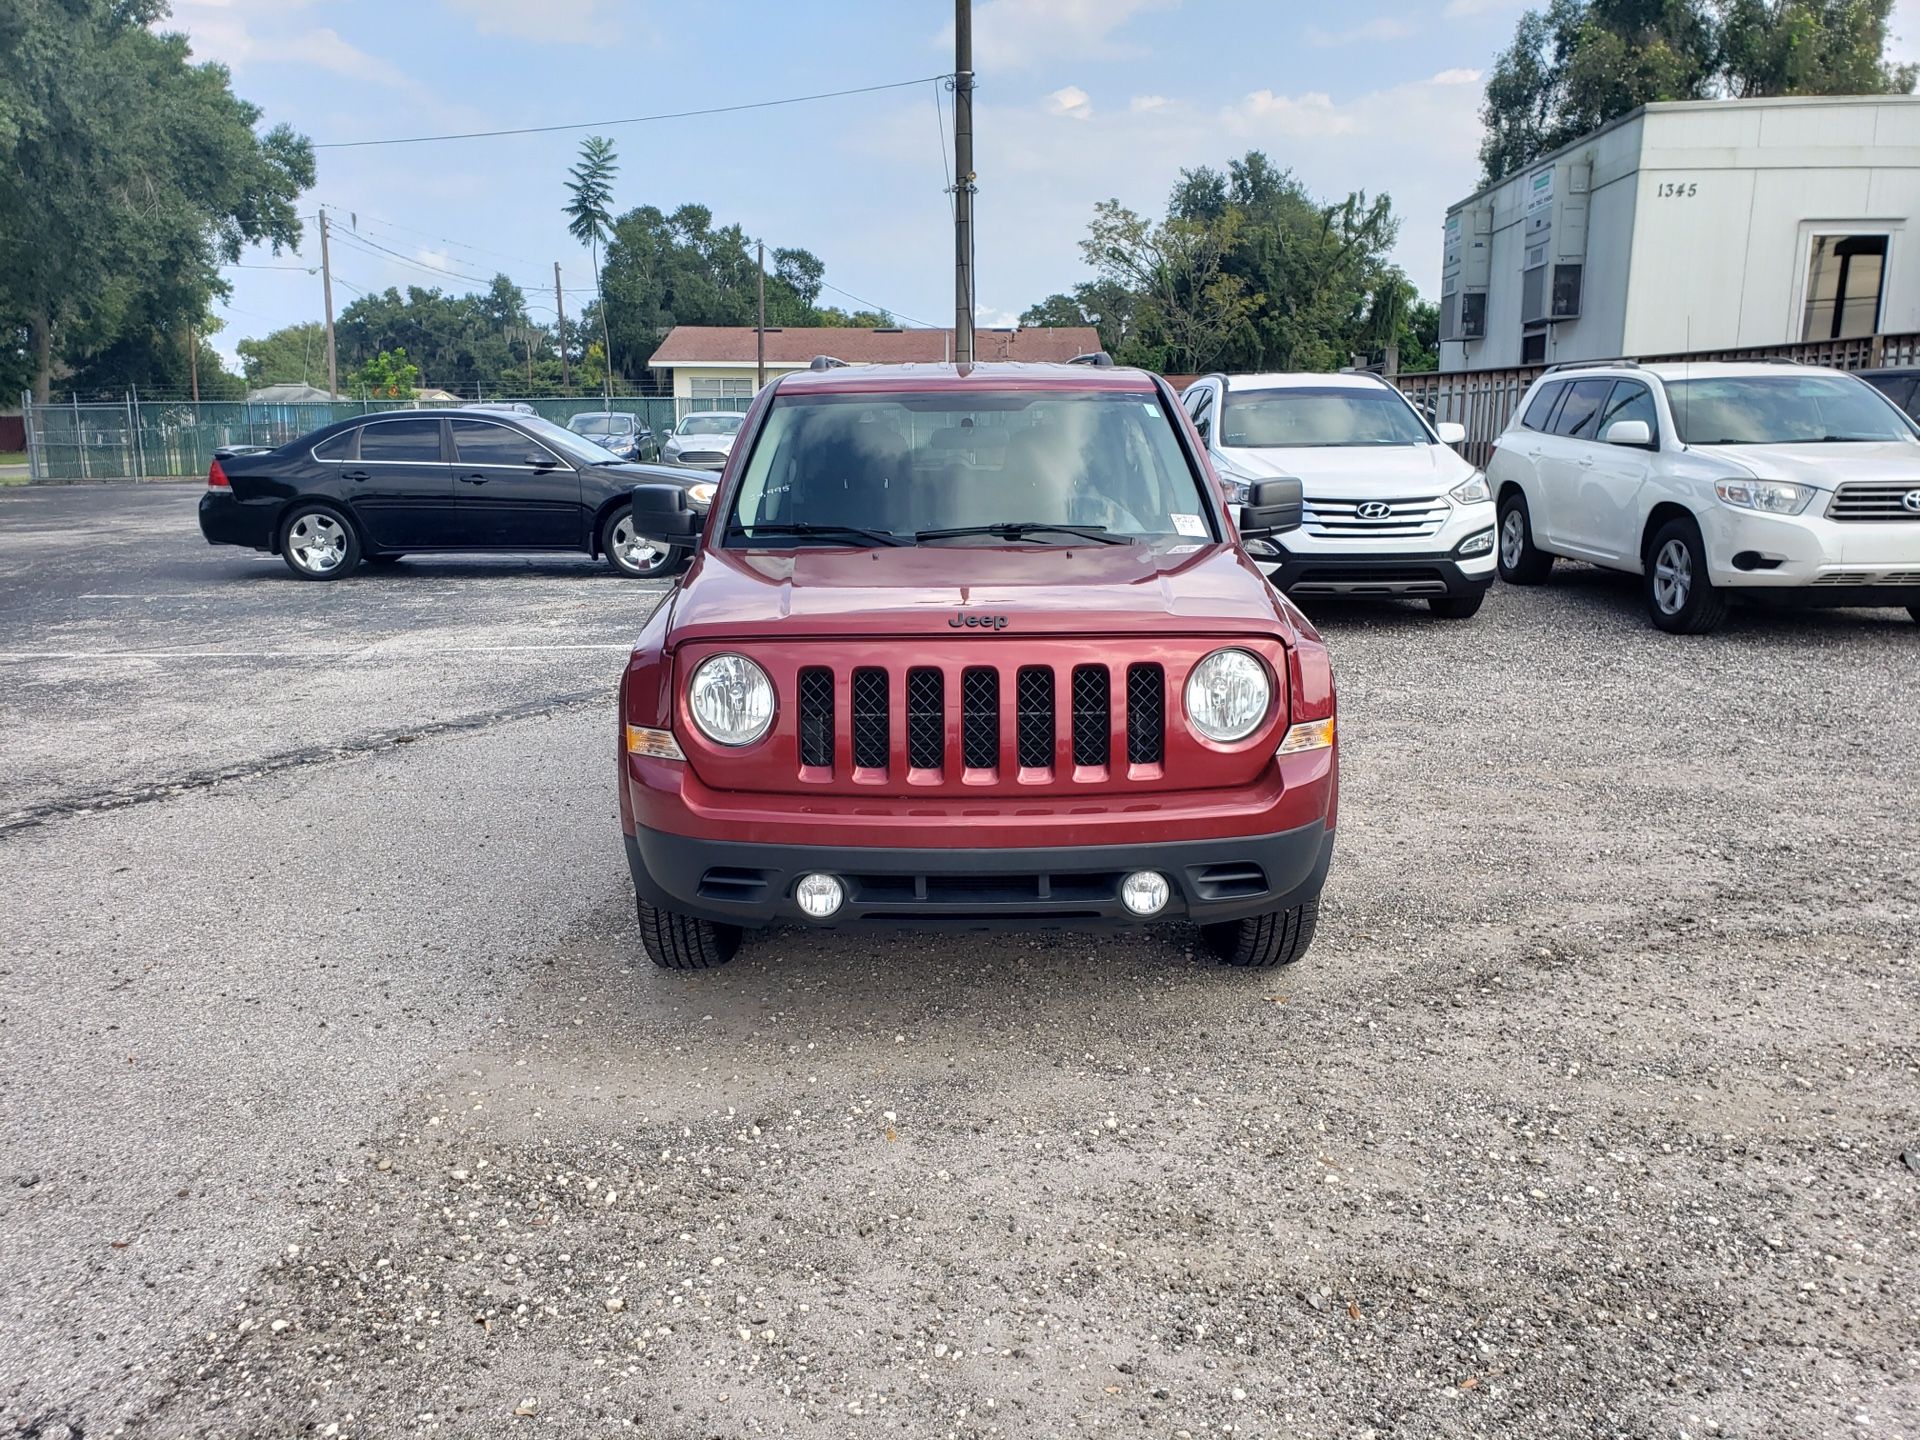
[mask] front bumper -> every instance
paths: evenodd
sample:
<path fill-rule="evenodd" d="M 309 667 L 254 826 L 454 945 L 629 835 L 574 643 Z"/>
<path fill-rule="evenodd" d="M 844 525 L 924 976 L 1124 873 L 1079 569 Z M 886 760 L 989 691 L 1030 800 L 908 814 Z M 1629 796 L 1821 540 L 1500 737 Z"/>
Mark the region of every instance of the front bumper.
<path fill-rule="evenodd" d="M 1206 923 L 1235 920 L 1295 906 L 1320 893 L 1330 863 L 1335 833 L 1317 821 L 1282 833 L 1180 842 L 1161 841 L 1091 847 L 909 849 L 758 843 L 701 839 L 638 827 L 624 838 L 629 865 L 638 898 L 654 906 L 718 923 L 754 928 L 778 922 L 833 927 L 853 923 L 1010 925 L 1023 923 L 1142 925 L 1178 920 Z M 1157 870 L 1171 881 L 1172 896 L 1162 912 L 1143 920 L 1125 909 L 1118 896 L 1122 876 L 1139 869 Z M 811 871 L 838 877 L 848 897 L 840 910 L 825 923 L 807 918 L 792 897 L 796 881 Z"/>
<path fill-rule="evenodd" d="M 1700 509 L 1699 518 L 1712 582 L 1719 587 L 1753 589 L 1861 590 L 1910 591 L 1920 584 L 1920 521 L 1836 522 L 1817 512 L 1793 517 L 1764 515 L 1715 502 Z M 1823 596 L 1810 593 L 1806 598 L 1815 601 Z"/>
<path fill-rule="evenodd" d="M 1259 562 L 1276 588 L 1291 595 L 1330 594 L 1359 596 L 1436 597 L 1467 597 L 1483 593 L 1491 584 L 1497 567 L 1493 552 L 1465 558 L 1446 551 L 1405 552 L 1367 550 L 1297 553 L 1286 549 L 1283 540 L 1278 561 L 1263 556 Z"/>

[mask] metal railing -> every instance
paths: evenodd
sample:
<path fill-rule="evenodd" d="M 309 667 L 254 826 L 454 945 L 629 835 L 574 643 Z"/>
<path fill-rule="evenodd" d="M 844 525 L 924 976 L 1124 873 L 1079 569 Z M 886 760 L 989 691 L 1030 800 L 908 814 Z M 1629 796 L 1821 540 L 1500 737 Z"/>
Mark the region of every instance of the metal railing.
<path fill-rule="evenodd" d="M 1553 367 L 1542 364 L 1498 369 L 1400 374 L 1389 378 L 1435 421 L 1458 421 L 1469 433 L 1461 452 L 1473 465 L 1484 466 L 1491 457 L 1492 449 L 1531 384 Z M 1640 364 L 1779 360 L 1851 370 L 1920 365 L 1920 333 L 1897 333 L 1858 338 L 1634 357 Z"/>
<path fill-rule="evenodd" d="M 66 402 L 38 405 L 26 394 L 22 402 L 30 480 L 45 482 L 159 478 L 204 475 L 217 449 L 246 445 L 277 447 L 335 421 L 365 414 L 411 408 L 430 410 L 477 403 L 348 400 L 278 404 L 143 399 L 131 392 L 119 397 L 70 397 Z M 564 426 L 575 414 L 608 410 L 635 415 L 661 439 L 688 413 L 745 408 L 746 401 L 616 396 L 609 405 L 599 397 L 587 397 L 489 400 L 483 403 L 527 405 L 537 414 Z"/>

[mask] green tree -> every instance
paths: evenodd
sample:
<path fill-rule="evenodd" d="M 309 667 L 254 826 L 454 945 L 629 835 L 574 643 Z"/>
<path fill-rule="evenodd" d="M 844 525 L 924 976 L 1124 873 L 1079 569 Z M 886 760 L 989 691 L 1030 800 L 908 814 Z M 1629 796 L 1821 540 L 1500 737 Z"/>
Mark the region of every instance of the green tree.
<path fill-rule="evenodd" d="M 246 384 L 253 388 L 282 383 L 314 383 L 325 379 L 326 358 L 324 325 L 319 322 L 305 322 L 278 329 L 259 339 L 242 339 L 236 346 Z"/>
<path fill-rule="evenodd" d="M 577 240 L 590 245 L 603 340 L 608 355 L 613 353 L 598 255 L 600 246 L 607 240 L 613 226 L 610 208 L 612 197 L 611 184 L 618 167 L 612 141 L 606 137 L 590 136 L 582 144 L 581 158 L 569 172 L 569 200 L 564 209 L 569 219 L 568 230 Z"/>
<path fill-rule="evenodd" d="M 520 374 L 519 385 L 524 386 L 524 364 L 519 342 L 508 338 L 534 329 L 521 290 L 505 276 L 496 276 L 485 291 L 455 296 L 435 288 L 409 287 L 404 294 L 395 288 L 361 297 L 343 311 L 336 325 L 336 341 L 344 366 L 353 367 L 385 350 L 405 348 L 428 383 L 466 394 L 501 385 L 504 376 Z"/>
<path fill-rule="evenodd" d="M 1481 155 L 1484 182 L 1490 183 L 1645 103 L 1753 95 L 1906 93 L 1915 87 L 1916 67 L 1891 65 L 1883 58 L 1893 0 L 1550 0 L 1544 9 L 1530 11 L 1519 20 L 1513 41 L 1494 62 L 1485 93 Z"/>
<path fill-rule="evenodd" d="M 409 400 L 415 398 L 420 369 L 408 360 L 406 349 L 402 347 L 390 352 L 382 351 L 364 363 L 349 376 L 349 384 L 373 398 Z"/>
<path fill-rule="evenodd" d="M 227 293 L 217 268 L 257 241 L 278 251 L 299 241 L 295 199 L 314 180 L 311 146 L 285 125 L 257 134 L 260 110 L 233 95 L 224 66 L 190 63 L 186 38 L 149 29 L 168 15 L 164 0 L 10 0 L 0 8 L 0 324 L 26 331 L 35 392 L 47 396 L 57 364 L 72 368 L 76 383 L 101 377 L 96 361 L 111 356 L 110 370 L 151 375 L 168 354 L 182 354 L 185 325 L 207 314 L 210 297 Z"/>

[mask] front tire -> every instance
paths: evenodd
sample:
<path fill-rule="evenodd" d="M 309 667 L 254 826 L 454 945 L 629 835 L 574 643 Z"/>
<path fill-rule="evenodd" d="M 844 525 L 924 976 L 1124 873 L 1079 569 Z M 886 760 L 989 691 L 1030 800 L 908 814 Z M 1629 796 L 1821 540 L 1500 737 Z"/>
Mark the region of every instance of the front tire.
<path fill-rule="evenodd" d="M 279 548 L 284 561 L 297 578 L 313 581 L 335 581 L 350 573 L 360 563 L 361 547 L 352 523 L 343 513 L 329 506 L 315 503 L 304 503 L 295 506 L 282 523 Z"/>
<path fill-rule="evenodd" d="M 662 541 L 639 536 L 635 531 L 630 511 L 623 507 L 609 515 L 602 528 L 600 540 L 602 553 L 610 566 L 619 574 L 634 578 L 659 578 L 675 573 L 683 562 L 684 552 Z"/>
<path fill-rule="evenodd" d="M 1675 518 L 1662 525 L 1649 542 L 1643 576 L 1643 585 L 1649 616 L 1656 627 L 1669 633 L 1695 635 L 1711 632 L 1724 620 L 1729 605 L 1725 592 L 1714 587 L 1708 573 L 1706 553 L 1699 528 L 1691 518 Z"/>
<path fill-rule="evenodd" d="M 643 901 L 637 901 L 637 915 L 643 948 L 651 961 L 660 968 L 685 971 L 716 968 L 732 959 L 739 948 L 743 932 L 737 927 L 722 925 L 655 908 Z"/>
<path fill-rule="evenodd" d="M 1499 527 L 1496 539 L 1499 575 L 1508 583 L 1518 585 L 1536 585 L 1544 582 L 1552 570 L 1555 557 L 1535 547 L 1531 531 L 1530 513 L 1524 494 L 1516 488 L 1501 500 L 1498 510 Z"/>
<path fill-rule="evenodd" d="M 1484 591 L 1464 596 L 1440 596 L 1430 597 L 1428 602 L 1433 613 L 1440 618 L 1461 620 L 1473 617 L 1482 607 L 1484 600 Z"/>
<path fill-rule="evenodd" d="M 1202 926 L 1202 938 L 1224 963 L 1240 967 L 1265 968 L 1289 965 L 1303 958 L 1309 948 L 1317 925 L 1318 895 L 1300 905 L 1237 921 Z"/>

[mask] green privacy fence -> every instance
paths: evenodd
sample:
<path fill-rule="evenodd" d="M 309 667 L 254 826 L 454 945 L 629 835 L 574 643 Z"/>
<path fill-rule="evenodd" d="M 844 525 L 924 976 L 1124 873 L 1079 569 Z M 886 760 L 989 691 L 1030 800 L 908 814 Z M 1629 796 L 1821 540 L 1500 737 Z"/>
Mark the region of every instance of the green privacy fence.
<path fill-rule="evenodd" d="M 74 400 L 64 404 L 37 405 L 22 397 L 30 475 L 36 482 L 204 475 L 217 449 L 244 445 L 278 447 L 337 420 L 384 410 L 451 408 L 444 404 L 347 400 L 277 404 L 238 402 L 191 402 L 144 400 L 129 394 L 117 400 Z M 563 426 L 575 414 L 609 409 L 635 415 L 658 436 L 664 436 L 685 413 L 745 407 L 741 402 L 617 397 L 609 404 L 597 398 L 577 398 L 487 402 L 489 407 L 520 406 Z"/>

